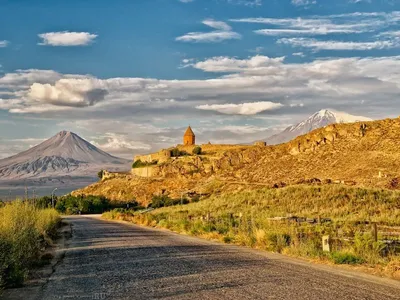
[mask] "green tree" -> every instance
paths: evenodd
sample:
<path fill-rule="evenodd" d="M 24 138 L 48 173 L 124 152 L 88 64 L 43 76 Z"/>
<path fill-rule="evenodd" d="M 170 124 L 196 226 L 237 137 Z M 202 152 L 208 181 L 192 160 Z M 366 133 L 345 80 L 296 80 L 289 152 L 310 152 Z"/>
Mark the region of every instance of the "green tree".
<path fill-rule="evenodd" d="M 202 152 L 202 148 L 198 146 L 197 146 L 193 148 L 192 153 L 192 154 L 196 155 L 200 155 Z"/>
<path fill-rule="evenodd" d="M 97 174 L 99 179 L 102 179 L 103 178 L 104 170 L 102 170 L 97 173 L 99 174 Z"/>

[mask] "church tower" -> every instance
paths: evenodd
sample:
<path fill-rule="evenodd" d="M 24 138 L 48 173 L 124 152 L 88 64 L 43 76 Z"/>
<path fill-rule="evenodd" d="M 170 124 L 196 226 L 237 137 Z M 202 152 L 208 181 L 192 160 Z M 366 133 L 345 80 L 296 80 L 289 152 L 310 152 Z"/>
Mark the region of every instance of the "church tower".
<path fill-rule="evenodd" d="M 184 134 L 183 141 L 183 145 L 186 146 L 190 146 L 195 145 L 195 135 L 190 126 L 189 126 Z"/>

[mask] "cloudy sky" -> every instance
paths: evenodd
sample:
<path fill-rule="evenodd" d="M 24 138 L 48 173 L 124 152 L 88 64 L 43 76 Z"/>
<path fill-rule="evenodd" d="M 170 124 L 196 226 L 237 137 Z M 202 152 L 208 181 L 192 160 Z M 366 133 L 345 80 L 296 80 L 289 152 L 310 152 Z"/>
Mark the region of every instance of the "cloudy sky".
<path fill-rule="evenodd" d="M 330 108 L 375 119 L 400 116 L 400 0 L 122 0 L 108 1 L 2 0 L 0 24 L 0 158 L 21 152 L 64 129 L 75 132 L 104 150 L 123 157 L 131 157 L 136 153 L 148 152 L 179 143 L 185 127 L 190 123 L 200 143 L 244 143 L 267 137 L 321 109 Z"/>

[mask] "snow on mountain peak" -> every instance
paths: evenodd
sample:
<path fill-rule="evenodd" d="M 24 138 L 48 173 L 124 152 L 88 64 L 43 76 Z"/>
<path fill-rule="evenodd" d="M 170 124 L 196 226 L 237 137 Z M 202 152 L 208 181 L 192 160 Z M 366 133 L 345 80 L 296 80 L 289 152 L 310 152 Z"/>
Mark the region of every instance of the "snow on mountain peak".
<path fill-rule="evenodd" d="M 306 134 L 314 130 L 331 124 L 340 123 L 350 123 L 362 121 L 372 121 L 372 119 L 365 117 L 352 115 L 347 113 L 329 109 L 322 109 L 307 118 L 303 121 L 295 125 L 291 126 L 286 129 L 281 133 L 273 136 L 267 139 L 268 144 L 276 144 L 283 143 L 289 141 L 294 138 L 301 135 Z"/>

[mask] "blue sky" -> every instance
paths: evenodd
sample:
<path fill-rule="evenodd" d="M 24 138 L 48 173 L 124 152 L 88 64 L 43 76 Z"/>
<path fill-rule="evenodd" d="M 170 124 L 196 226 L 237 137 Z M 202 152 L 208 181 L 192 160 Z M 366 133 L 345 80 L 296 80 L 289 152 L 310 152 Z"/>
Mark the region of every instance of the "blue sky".
<path fill-rule="evenodd" d="M 136 153 L 149 151 L 179 143 L 182 129 L 190 123 L 197 132 L 201 142 L 228 143 L 251 141 L 268 136 L 320 109 L 329 108 L 378 119 L 398 116 L 400 89 L 400 0 L 202 0 L 184 1 L 174 0 L 96 1 L 0 0 L 2 16 L 0 22 L 0 158 L 23 150 L 64 129 L 76 132 L 103 149 L 117 155 L 129 157 Z"/>

